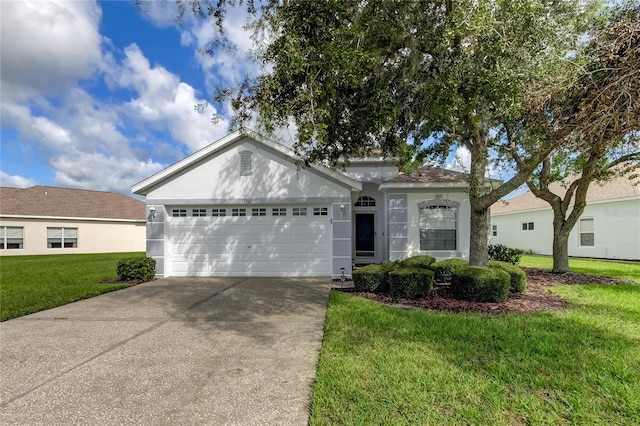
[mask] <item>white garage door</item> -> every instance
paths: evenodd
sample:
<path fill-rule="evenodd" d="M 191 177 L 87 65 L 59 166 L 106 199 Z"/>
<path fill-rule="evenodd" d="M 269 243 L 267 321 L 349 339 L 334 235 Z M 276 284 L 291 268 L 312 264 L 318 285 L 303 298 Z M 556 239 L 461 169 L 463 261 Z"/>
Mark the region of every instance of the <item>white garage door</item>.
<path fill-rule="evenodd" d="M 177 276 L 331 276 L 332 246 L 332 229 L 327 206 L 285 207 L 259 206 L 255 207 L 235 207 L 169 208 L 170 275 Z"/>

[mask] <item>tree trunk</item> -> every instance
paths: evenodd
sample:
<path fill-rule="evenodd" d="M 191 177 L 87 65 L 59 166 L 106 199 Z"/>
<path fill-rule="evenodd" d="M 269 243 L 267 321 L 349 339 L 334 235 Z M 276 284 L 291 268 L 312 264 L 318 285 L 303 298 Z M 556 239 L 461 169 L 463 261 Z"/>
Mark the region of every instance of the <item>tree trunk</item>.
<path fill-rule="evenodd" d="M 474 208 L 475 200 L 471 198 L 470 240 L 469 255 L 469 264 L 476 266 L 488 266 L 488 240 L 489 230 L 490 212 L 488 208 L 480 209 Z"/>
<path fill-rule="evenodd" d="M 552 273 L 565 273 L 569 272 L 569 265 L 568 246 L 569 232 L 565 232 L 565 230 L 554 227 L 553 244 L 553 264 Z"/>

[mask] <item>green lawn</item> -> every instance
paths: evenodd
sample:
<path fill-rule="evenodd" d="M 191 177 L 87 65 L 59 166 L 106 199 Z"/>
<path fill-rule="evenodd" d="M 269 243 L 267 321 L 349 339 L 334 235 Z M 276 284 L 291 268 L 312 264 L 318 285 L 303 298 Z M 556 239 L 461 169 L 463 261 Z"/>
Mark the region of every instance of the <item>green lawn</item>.
<path fill-rule="evenodd" d="M 133 256 L 144 256 L 144 253 L 111 253 L 107 254 L 82 254 L 0 257 L 0 321 L 25 315 L 96 295 L 126 287 L 126 284 L 100 284 L 101 280 L 117 279 L 116 266 L 118 260 Z"/>
<path fill-rule="evenodd" d="M 552 290 L 570 302 L 565 311 L 534 314 L 486 314 L 409 310 L 390 307 L 343 293 L 332 292 L 326 321 L 324 339 L 312 400 L 311 425 L 428 425 L 432 424 L 513 425 L 528 424 L 567 425 L 571 424 L 638 425 L 640 421 L 640 285 L 596 286 L 557 286 Z M 640 266 L 606 262 L 572 261 L 572 266 L 579 272 L 598 273 L 611 270 L 612 276 L 633 277 L 640 283 Z M 523 260 L 523 266 L 551 266 L 542 262 L 542 258 L 526 256 Z"/>
<path fill-rule="evenodd" d="M 578 259 L 570 258 L 569 263 L 570 271 L 587 274 L 607 276 L 633 280 L 640 284 L 640 263 L 622 262 L 602 261 L 586 259 Z M 549 256 L 537 256 L 523 255 L 518 266 L 547 269 L 552 269 L 552 258 Z"/>

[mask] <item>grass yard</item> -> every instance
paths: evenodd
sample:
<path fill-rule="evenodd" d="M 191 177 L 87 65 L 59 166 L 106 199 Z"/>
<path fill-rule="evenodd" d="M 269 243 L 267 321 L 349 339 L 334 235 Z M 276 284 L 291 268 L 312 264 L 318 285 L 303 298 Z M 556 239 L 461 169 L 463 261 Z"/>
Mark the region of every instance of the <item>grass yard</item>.
<path fill-rule="evenodd" d="M 315 425 L 445 425 L 453 424 L 496 425 L 545 424 L 549 425 L 588 424 L 638 425 L 640 421 L 640 285 L 595 286 L 597 285 L 553 287 L 553 291 L 570 302 L 568 310 L 533 314 L 485 314 L 411 310 L 385 306 L 373 301 L 338 292 L 332 292 L 325 328 L 324 340 L 313 393 L 310 424 Z M 571 262 L 577 273 L 603 274 L 634 279 L 640 284 L 640 265 L 580 260 Z M 551 266 L 543 258 L 524 256 L 522 266 Z"/>
<path fill-rule="evenodd" d="M 640 284 L 640 263 L 603 261 L 587 259 L 583 259 L 569 258 L 569 264 L 571 272 L 577 272 L 585 274 L 608 276 L 617 278 L 633 280 Z M 523 255 L 518 266 L 546 269 L 552 270 L 552 258 L 549 256 L 539 256 Z"/>
<path fill-rule="evenodd" d="M 117 279 L 116 266 L 118 260 L 133 256 L 144 256 L 144 253 L 110 253 L 108 254 L 83 254 L 24 256 L 8 256 L 0 258 L 0 320 L 2 321 L 47 309 L 107 292 L 127 287 L 127 284 L 100 284 L 101 280 Z"/>

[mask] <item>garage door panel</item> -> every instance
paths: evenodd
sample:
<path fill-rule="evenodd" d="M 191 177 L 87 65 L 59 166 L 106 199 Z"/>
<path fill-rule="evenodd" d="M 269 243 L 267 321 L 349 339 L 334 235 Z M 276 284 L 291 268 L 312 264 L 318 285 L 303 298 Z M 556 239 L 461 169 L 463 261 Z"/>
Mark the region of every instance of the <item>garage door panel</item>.
<path fill-rule="evenodd" d="M 329 217 L 307 216 L 303 217 L 285 216 L 271 216 L 272 211 L 270 207 L 266 210 L 268 216 L 251 216 L 251 209 L 247 211 L 248 216 L 240 217 L 227 216 L 223 217 L 193 217 L 169 218 L 169 244 L 172 269 L 171 274 L 179 276 L 217 275 L 230 276 L 314 276 L 331 274 L 332 230 Z"/>

